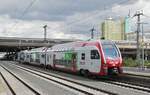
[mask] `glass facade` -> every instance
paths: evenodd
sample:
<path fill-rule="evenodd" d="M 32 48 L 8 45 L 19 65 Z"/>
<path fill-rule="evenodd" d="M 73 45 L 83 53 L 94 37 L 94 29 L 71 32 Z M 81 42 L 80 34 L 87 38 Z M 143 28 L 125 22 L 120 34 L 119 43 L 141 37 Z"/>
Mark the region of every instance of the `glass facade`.
<path fill-rule="evenodd" d="M 108 19 L 104 21 L 101 26 L 102 32 L 102 36 L 104 39 L 113 40 L 124 40 L 125 28 L 125 19 L 121 19 L 116 21 L 112 19 Z"/>

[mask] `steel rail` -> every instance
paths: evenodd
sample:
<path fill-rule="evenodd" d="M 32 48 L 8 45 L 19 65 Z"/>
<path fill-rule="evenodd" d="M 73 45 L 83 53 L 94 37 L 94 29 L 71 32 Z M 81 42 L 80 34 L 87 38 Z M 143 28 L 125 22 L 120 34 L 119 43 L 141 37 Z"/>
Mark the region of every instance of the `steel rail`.
<path fill-rule="evenodd" d="M 3 68 L 12 75 L 23 84 L 33 92 L 37 95 L 41 95 L 39 92 L 34 89 L 21 79 L 18 77 L 13 73 L 5 67 L 0 64 L 1 67 Z"/>
<path fill-rule="evenodd" d="M 10 90 L 12 94 L 12 95 L 16 95 L 15 91 L 13 89 L 4 76 L 0 71 L 0 74 L 6 84 Z"/>
<path fill-rule="evenodd" d="M 61 82 L 59 82 L 55 80 L 49 78 L 39 74 L 32 72 L 33 71 L 38 72 L 43 74 L 57 78 L 63 80 L 73 83 L 79 85 L 84 86 L 84 87 L 92 89 L 97 91 L 111 95 L 117 95 L 119 94 L 115 93 L 101 89 L 97 88 L 87 85 L 77 82 L 64 78 L 58 76 L 48 73 L 37 70 L 34 69 L 34 71 L 33 68 L 21 67 L 16 65 L 16 67 L 26 71 L 34 74 L 44 78 L 58 83 L 69 87 L 76 90 L 86 94 L 89 95 L 94 95 L 86 91 L 84 91 L 82 90 L 69 85 L 65 84 Z M 28 69 L 33 70 L 31 71 L 27 70 Z M 27 69 L 24 69 L 25 68 Z"/>

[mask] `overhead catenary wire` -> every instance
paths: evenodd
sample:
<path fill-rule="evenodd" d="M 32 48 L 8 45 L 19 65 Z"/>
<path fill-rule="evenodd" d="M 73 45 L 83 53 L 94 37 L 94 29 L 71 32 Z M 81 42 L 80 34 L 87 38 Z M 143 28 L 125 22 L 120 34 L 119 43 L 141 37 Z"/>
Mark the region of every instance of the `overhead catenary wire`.
<path fill-rule="evenodd" d="M 85 19 L 82 18 L 77 20 L 75 20 L 73 21 L 66 24 L 65 23 L 65 27 L 63 25 L 62 27 L 60 26 L 53 28 L 50 28 L 54 30 L 58 28 L 59 27 L 59 29 L 64 29 L 66 27 L 66 28 L 70 27 L 75 24 L 80 23 L 82 22 L 83 24 L 83 20 L 84 22 L 89 20 L 90 19 L 95 18 L 104 14 L 105 13 L 98 13 L 101 11 L 97 11 L 93 13 L 96 15 L 92 15 L 90 14 L 83 18 Z M 37 0 L 33 0 L 27 7 L 26 9 L 25 7 L 25 9 L 22 14 L 21 14 L 19 18 L 23 18 L 25 14 L 29 11 L 29 8 L 30 10 L 33 5 Z M 123 4 L 128 2 L 129 1 L 131 0 L 122 0 L 116 4 Z M 19 22 L 18 20 L 12 27 L 11 30 L 15 28 Z M 105 11 L 106 10 L 113 7 L 113 6 L 109 7 L 105 7 Z"/>
<path fill-rule="evenodd" d="M 20 19 L 24 17 L 25 15 L 29 10 L 29 8 L 30 10 L 33 5 L 37 0 L 32 0 L 30 4 L 27 6 L 19 17 Z M 18 21 L 14 23 L 10 29 L 10 31 L 16 27 L 19 22 L 20 21 Z"/>
<path fill-rule="evenodd" d="M 93 13 L 94 15 L 89 14 L 83 18 L 75 20 L 64 25 L 68 26 L 67 27 L 67 28 L 72 26 L 73 25 L 83 22 L 85 22 L 91 19 L 95 18 L 104 14 L 104 13 L 99 12 L 101 11 L 97 11 Z M 121 1 L 117 3 L 117 4 L 121 5 L 119 4 L 124 4 L 128 2 L 129 1 L 131 0 L 121 0 Z M 57 29 L 59 27 L 59 29 L 63 29 L 66 27 L 62 26 L 62 27 L 59 26 L 54 28 L 53 29 L 51 28 L 53 30 Z M 105 6 L 105 10 L 110 9 L 114 6 L 109 7 Z"/>
<path fill-rule="evenodd" d="M 64 30 L 62 29 L 67 29 L 68 31 L 69 27 L 73 27 L 71 26 L 75 25 L 79 23 L 83 23 L 84 21 L 84 23 L 94 18 L 100 17 L 101 16 L 107 13 L 109 14 L 108 8 L 109 9 L 113 8 L 113 4 L 111 7 L 105 6 L 105 8 L 103 12 L 97 11 L 93 12 L 91 16 L 91 14 L 89 14 L 85 16 L 84 15 L 84 19 L 83 17 L 79 19 L 73 21 L 65 24 L 66 25 L 61 26 L 58 26 L 54 28 L 50 27 L 48 27 L 49 29 L 55 31 L 57 29 Z M 130 1 L 131 0 L 122 0 L 119 2 L 117 2 L 118 5 L 123 4 L 124 4 Z M 97 26 L 100 24 L 95 23 L 97 24 L 92 24 L 92 26 L 95 25 L 93 26 Z M 89 28 L 89 24 L 86 23 L 86 24 Z M 85 27 L 85 24 L 84 25 Z"/>

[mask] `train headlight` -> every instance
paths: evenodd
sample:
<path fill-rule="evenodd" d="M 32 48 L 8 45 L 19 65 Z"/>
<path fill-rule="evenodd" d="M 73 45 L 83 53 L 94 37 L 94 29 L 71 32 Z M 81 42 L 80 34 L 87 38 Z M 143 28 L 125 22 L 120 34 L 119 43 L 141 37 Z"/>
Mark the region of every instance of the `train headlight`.
<path fill-rule="evenodd" d="M 117 60 L 115 63 L 116 64 L 118 64 Z"/>
<path fill-rule="evenodd" d="M 116 66 L 116 64 L 112 64 L 112 66 Z"/>
<path fill-rule="evenodd" d="M 112 61 L 110 61 L 109 64 L 114 64 L 114 62 Z"/>

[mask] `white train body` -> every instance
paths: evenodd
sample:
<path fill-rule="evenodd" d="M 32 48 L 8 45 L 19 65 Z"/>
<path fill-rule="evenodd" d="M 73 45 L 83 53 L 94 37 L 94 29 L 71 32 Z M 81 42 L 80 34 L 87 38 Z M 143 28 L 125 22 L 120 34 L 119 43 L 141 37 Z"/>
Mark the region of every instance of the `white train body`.
<path fill-rule="evenodd" d="M 63 44 L 56 45 L 50 48 L 43 47 L 43 48 L 34 49 L 32 50 L 27 53 L 23 53 L 25 54 L 24 56 L 26 56 L 26 54 L 28 54 L 30 55 L 30 59 L 29 58 L 25 58 L 24 62 L 29 62 L 29 63 L 42 65 L 42 64 L 50 67 L 54 69 L 60 69 L 75 72 L 80 72 L 81 74 L 85 74 L 90 73 L 98 75 L 105 75 L 109 74 L 107 72 L 111 70 L 117 69 L 119 73 L 120 71 L 121 73 L 122 60 L 120 52 L 116 45 L 110 41 L 87 41 L 83 42 L 75 42 Z M 107 54 L 107 58 L 106 56 Z M 102 46 L 103 45 L 105 46 Z M 108 51 L 110 52 L 107 52 Z M 30 52 L 30 54 L 29 53 Z"/>

